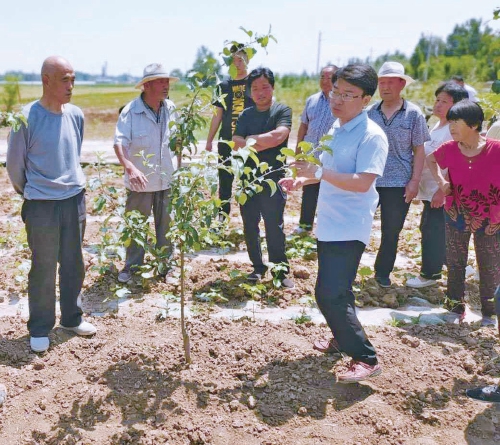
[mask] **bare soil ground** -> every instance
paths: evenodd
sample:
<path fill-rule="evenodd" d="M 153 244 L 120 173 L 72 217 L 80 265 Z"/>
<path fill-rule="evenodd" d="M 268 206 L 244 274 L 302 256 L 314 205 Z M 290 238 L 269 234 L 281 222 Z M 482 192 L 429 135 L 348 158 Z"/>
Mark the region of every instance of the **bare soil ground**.
<path fill-rule="evenodd" d="M 260 295 L 241 288 L 242 278 L 229 275 L 231 270 L 251 271 L 247 263 L 231 263 L 225 258 L 203 262 L 191 260 L 188 284 L 189 295 L 215 289 L 226 297 L 229 302 L 189 302 L 196 315 L 189 320 L 193 365 L 185 365 L 178 319 L 150 303 L 162 295 L 178 292 L 177 280 L 136 280 L 129 285 L 129 309 L 112 310 L 106 300 L 113 297 L 116 286 L 116 271 L 123 265 L 118 258 L 108 273 L 98 274 L 95 256 L 86 253 L 87 271 L 82 303 L 88 319 L 99 328 L 97 335 L 83 339 L 56 328 L 50 333 L 51 347 L 43 356 L 31 353 L 24 315 L 0 316 L 0 382 L 7 386 L 8 398 L 0 409 L 0 445 L 212 444 L 265 445 L 281 444 L 500 444 L 500 410 L 466 399 L 464 389 L 494 382 L 500 375 L 500 346 L 494 329 L 481 328 L 476 324 L 429 326 L 416 325 L 368 327 L 367 332 L 378 351 L 383 375 L 362 384 L 338 385 L 335 375 L 347 365 L 347 359 L 315 352 L 310 346 L 316 338 L 329 335 L 327 328 L 301 320 L 273 324 L 250 316 L 237 321 L 212 317 L 220 308 L 255 299 L 266 305 L 285 307 L 313 294 L 316 265 L 313 251 L 291 260 L 297 288 L 289 291 L 274 289 L 268 281 Z M 10 187 L 4 168 L 0 168 L 0 188 L 3 197 L 0 207 L 0 313 L 11 305 L 27 305 L 25 264 L 29 257 L 19 215 L 20 202 Z M 444 299 L 443 285 L 419 292 L 404 288 L 405 276 L 418 273 L 418 268 L 395 270 L 393 289 L 381 291 L 369 278 L 359 275 L 356 285 L 359 306 L 400 306 L 412 295 L 438 303 Z M 419 205 L 414 205 L 401 240 L 401 252 L 417 261 Z M 85 244 L 89 251 L 100 242 L 99 220 L 91 209 L 95 193 L 88 193 L 89 221 Z M 297 218 L 300 194 L 294 194 L 287 205 L 287 215 Z M 477 283 L 470 279 L 467 285 L 469 305 L 477 305 Z M 117 170 L 110 170 L 109 183 L 122 187 Z M 241 228 L 237 207 L 233 209 L 231 229 Z M 241 236 L 234 230 L 231 236 L 236 249 L 243 249 Z M 378 240 L 376 234 L 366 250 L 376 252 Z M 289 247 L 299 247 L 296 240 Z"/>

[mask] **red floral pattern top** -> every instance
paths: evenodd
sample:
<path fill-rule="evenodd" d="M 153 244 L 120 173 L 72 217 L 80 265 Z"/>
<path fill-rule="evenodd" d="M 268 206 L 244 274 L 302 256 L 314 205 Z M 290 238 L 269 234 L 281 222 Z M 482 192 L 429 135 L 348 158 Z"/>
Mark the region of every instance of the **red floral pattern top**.
<path fill-rule="evenodd" d="M 451 194 L 446 197 L 445 209 L 451 220 L 456 222 L 463 219 L 464 225 L 463 230 L 473 232 L 484 229 L 486 234 L 492 235 L 500 230 L 500 141 L 487 139 L 484 149 L 477 156 L 469 157 L 462 154 L 456 141 L 450 141 L 443 144 L 434 152 L 435 159 L 441 169 L 448 168 L 451 187 Z"/>

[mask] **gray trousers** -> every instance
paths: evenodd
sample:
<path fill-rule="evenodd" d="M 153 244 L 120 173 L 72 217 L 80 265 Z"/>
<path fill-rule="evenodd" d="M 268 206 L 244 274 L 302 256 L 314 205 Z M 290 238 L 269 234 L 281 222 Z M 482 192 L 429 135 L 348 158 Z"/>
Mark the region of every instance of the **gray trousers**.
<path fill-rule="evenodd" d="M 32 263 L 28 278 L 29 316 L 28 329 L 32 337 L 46 337 L 55 324 L 56 282 L 57 267 L 59 262 L 59 277 L 61 324 L 67 327 L 74 327 L 80 324 L 82 317 L 82 311 L 78 304 L 78 299 L 84 279 L 85 271 L 82 250 L 82 231 L 86 217 L 85 198 L 85 191 L 81 191 L 77 196 L 62 200 L 25 200 L 22 209 L 22 218 L 26 226 L 27 238 L 31 253 Z"/>
<path fill-rule="evenodd" d="M 127 190 L 126 213 L 135 210 L 148 217 L 153 210 L 156 239 L 156 248 L 159 249 L 165 246 L 171 251 L 171 245 L 165 236 L 169 228 L 171 219 L 168 211 L 168 207 L 170 199 L 170 189 L 153 192 L 138 192 Z M 143 248 L 133 241 L 126 250 L 126 255 L 125 270 L 129 270 L 143 265 L 145 252 Z"/>

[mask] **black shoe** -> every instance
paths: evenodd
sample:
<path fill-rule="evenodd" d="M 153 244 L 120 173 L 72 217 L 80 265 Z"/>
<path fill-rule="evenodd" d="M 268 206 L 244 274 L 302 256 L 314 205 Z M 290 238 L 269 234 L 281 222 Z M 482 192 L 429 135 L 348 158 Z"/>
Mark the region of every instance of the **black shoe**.
<path fill-rule="evenodd" d="M 391 285 L 391 281 L 389 278 L 381 277 L 375 277 L 376 282 L 382 287 L 385 288 L 389 288 Z"/>
<path fill-rule="evenodd" d="M 480 401 L 490 403 L 500 403 L 500 386 L 494 385 L 490 385 L 492 386 L 480 387 L 466 390 L 466 395 L 470 398 Z"/>
<path fill-rule="evenodd" d="M 261 281 L 262 277 L 262 274 L 256 273 L 257 272 L 252 272 L 247 276 L 247 280 L 251 282 L 256 282 L 254 283 Z"/>

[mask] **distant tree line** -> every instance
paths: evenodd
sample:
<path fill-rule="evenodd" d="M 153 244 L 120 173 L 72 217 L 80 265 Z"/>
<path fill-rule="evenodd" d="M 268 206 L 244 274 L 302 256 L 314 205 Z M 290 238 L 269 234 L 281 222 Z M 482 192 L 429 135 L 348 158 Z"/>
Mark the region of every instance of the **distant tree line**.
<path fill-rule="evenodd" d="M 455 26 L 452 32 L 445 40 L 436 36 L 422 34 L 410 58 L 398 51 L 385 54 L 372 61 L 365 60 L 377 69 L 387 60 L 395 60 L 401 62 L 411 76 L 420 80 L 447 79 L 454 75 L 461 75 L 466 79 L 471 79 L 477 81 L 492 81 L 500 78 L 500 36 L 480 19 L 470 19 L 463 24 Z M 360 61 L 360 59 L 353 59 L 350 61 Z"/>
<path fill-rule="evenodd" d="M 41 73 L 27 73 L 20 71 L 8 71 L 5 73 L 0 75 L 0 81 L 11 81 L 14 79 L 21 81 L 32 82 L 41 81 Z M 120 83 L 134 83 L 139 79 L 128 74 L 122 74 L 117 76 L 107 76 L 105 80 L 109 82 Z M 102 75 L 91 74 L 79 71 L 74 72 L 76 76 L 76 80 L 83 81 L 95 81 L 102 80 Z"/>
<path fill-rule="evenodd" d="M 364 60 L 357 58 L 352 58 L 347 62 L 352 63 L 358 62 L 368 63 L 377 69 L 386 61 L 392 60 L 401 62 L 412 77 L 423 81 L 448 79 L 453 75 L 461 75 L 468 80 L 481 81 L 492 81 L 500 78 L 500 36 L 480 19 L 470 19 L 463 24 L 455 26 L 451 34 L 445 39 L 435 36 L 422 34 L 413 52 L 410 57 L 399 51 L 382 55 L 373 60 L 369 58 Z M 219 76 L 221 67 L 216 60 L 214 54 L 203 45 L 198 51 L 192 70 L 204 72 L 215 71 Z M 282 87 L 292 88 L 318 76 L 304 72 L 300 74 L 292 73 L 277 75 L 277 79 Z M 183 78 L 181 70 L 176 70 L 176 76 Z"/>

